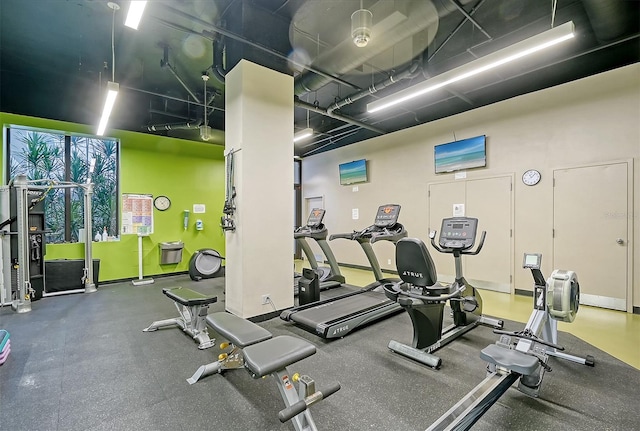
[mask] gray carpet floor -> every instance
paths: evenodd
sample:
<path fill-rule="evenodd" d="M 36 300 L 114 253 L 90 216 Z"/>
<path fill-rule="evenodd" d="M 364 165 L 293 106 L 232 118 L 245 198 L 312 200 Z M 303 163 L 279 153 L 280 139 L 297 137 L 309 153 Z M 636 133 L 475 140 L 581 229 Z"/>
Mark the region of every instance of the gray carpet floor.
<path fill-rule="evenodd" d="M 122 283 L 101 286 L 97 293 L 50 297 L 33 303 L 31 313 L 16 314 L 7 307 L 0 309 L 0 328 L 10 331 L 12 351 L 6 363 L 0 367 L 0 431 L 73 430 L 293 430 L 293 425 L 278 422 L 277 413 L 284 405 L 272 378 L 254 380 L 243 369 L 210 376 L 191 386 L 186 381 L 200 365 L 211 362 L 220 352 L 218 345 L 203 351 L 179 329 L 169 328 L 150 333 L 141 331 L 154 321 L 177 315 L 172 302 L 160 292 L 163 287 L 183 286 L 205 293 L 217 293 L 219 301 L 211 306 L 209 313 L 224 310 L 223 278 L 194 282 L 183 275 L 156 279 L 155 284 L 136 287 Z M 477 353 L 498 338 L 489 328 L 479 327 L 437 352 L 444 364 L 437 372 L 387 350 L 389 339 L 411 343 L 412 331 L 408 315 L 401 313 L 354 332 L 343 339 L 327 341 L 277 318 L 259 323 L 275 335 L 290 334 L 315 343 L 318 353 L 293 365 L 289 370 L 312 376 L 318 387 L 337 380 L 343 386 L 339 392 L 312 407 L 313 417 L 319 430 L 424 430 L 485 377 L 485 365 Z M 569 334 L 561 333 L 559 342 L 571 353 L 579 356 L 594 355 L 597 364 L 594 368 L 551 358 L 552 373 L 547 373 L 539 399 L 533 399 L 512 388 L 475 424 L 474 430 L 640 430 L 640 372 Z M 523 325 L 506 321 L 506 329 L 517 330 Z"/>

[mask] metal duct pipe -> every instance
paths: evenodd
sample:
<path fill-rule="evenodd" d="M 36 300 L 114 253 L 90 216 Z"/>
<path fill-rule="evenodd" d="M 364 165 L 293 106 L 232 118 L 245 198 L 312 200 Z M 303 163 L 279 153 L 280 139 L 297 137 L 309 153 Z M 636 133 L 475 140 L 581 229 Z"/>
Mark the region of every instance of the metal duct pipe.
<path fill-rule="evenodd" d="M 148 132 L 155 132 L 173 130 L 181 130 L 198 129 L 201 124 L 202 124 L 202 120 L 198 120 L 197 122 L 168 123 L 156 125 L 152 125 L 146 126 Z"/>
<path fill-rule="evenodd" d="M 328 113 L 326 109 L 320 107 L 300 100 L 295 96 L 294 101 L 295 106 L 311 111 L 352 124 L 371 131 L 375 132 L 379 134 L 386 134 L 386 131 L 375 127 L 357 120 L 346 116 L 340 115 L 333 113 Z"/>
<path fill-rule="evenodd" d="M 384 31 L 384 38 L 374 38 L 369 44 L 366 50 L 358 49 L 349 37 L 333 49 L 318 57 L 314 63 L 323 64 L 334 64 L 333 72 L 338 75 L 342 75 L 353 70 L 391 47 L 400 41 L 417 33 L 438 22 L 439 18 L 458 10 L 455 6 L 448 2 L 437 1 L 437 6 L 431 1 L 424 0 L 419 2 L 410 2 L 412 9 L 406 15 L 406 19 L 391 30 Z M 295 81 L 294 94 L 298 95 L 317 90 L 327 84 L 329 80 L 308 71 L 298 76 Z M 474 0 L 463 0 L 462 4 L 469 3 Z"/>
<path fill-rule="evenodd" d="M 360 91 L 334 103 L 327 108 L 327 113 L 330 117 L 334 111 L 344 106 L 351 104 L 360 99 L 364 98 L 365 96 L 372 95 L 385 88 L 404 79 L 416 76 L 421 67 L 421 61 L 414 61 L 410 65 L 410 66 L 380 82 L 375 83 L 366 89 Z"/>
<path fill-rule="evenodd" d="M 224 42 L 224 36 L 218 33 L 215 37 L 213 41 L 213 62 L 211 68 L 213 75 L 220 83 L 224 84 L 227 71 L 224 69 L 223 60 L 223 52 L 225 47 Z"/>

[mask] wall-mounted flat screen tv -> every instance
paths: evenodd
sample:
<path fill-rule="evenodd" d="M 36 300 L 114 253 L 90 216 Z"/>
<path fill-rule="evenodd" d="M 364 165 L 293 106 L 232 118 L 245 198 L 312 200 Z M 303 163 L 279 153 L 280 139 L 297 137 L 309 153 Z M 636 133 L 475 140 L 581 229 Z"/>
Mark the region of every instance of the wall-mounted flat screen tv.
<path fill-rule="evenodd" d="M 360 160 L 352 161 L 353 162 L 344 163 L 339 165 L 339 169 L 340 185 L 347 185 L 356 183 L 367 182 L 367 167 L 365 158 Z"/>
<path fill-rule="evenodd" d="M 435 162 L 435 173 L 442 173 L 468 169 L 486 166 L 486 136 L 483 135 L 471 138 L 434 146 Z"/>

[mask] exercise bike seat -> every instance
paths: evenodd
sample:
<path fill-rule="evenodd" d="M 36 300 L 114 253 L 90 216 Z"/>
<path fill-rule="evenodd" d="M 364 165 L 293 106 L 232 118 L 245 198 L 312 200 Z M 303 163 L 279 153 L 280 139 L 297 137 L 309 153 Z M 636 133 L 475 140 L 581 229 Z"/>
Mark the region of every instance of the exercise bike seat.
<path fill-rule="evenodd" d="M 312 344 L 304 340 L 287 335 L 283 335 L 249 346 L 243 350 L 244 355 L 245 365 L 254 378 L 262 377 L 283 369 L 289 365 L 316 353 L 316 347 Z"/>
<path fill-rule="evenodd" d="M 417 287 L 426 288 L 428 292 L 436 295 L 449 292 L 450 286 L 440 284 L 437 280 L 437 271 L 434 263 L 424 242 L 417 238 L 402 238 L 396 244 L 396 262 L 398 274 L 402 281 L 409 284 Z"/>
<path fill-rule="evenodd" d="M 480 357 L 485 361 L 507 369 L 521 375 L 532 375 L 536 371 L 540 364 L 537 357 L 515 350 L 499 346 L 496 344 L 492 344 L 481 350 Z"/>

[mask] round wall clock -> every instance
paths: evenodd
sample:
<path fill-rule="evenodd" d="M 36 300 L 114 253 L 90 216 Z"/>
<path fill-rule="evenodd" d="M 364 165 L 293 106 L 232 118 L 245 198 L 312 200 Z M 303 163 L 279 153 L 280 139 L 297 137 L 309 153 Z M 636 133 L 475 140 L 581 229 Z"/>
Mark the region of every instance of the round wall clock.
<path fill-rule="evenodd" d="M 541 179 L 541 175 L 539 171 L 534 169 L 530 169 L 523 173 L 522 180 L 525 185 L 531 186 L 535 185 L 539 183 Z"/>
<path fill-rule="evenodd" d="M 171 203 L 170 199 L 166 196 L 157 196 L 154 200 L 154 204 L 155 208 L 161 211 L 165 211 L 166 210 L 170 207 Z"/>

